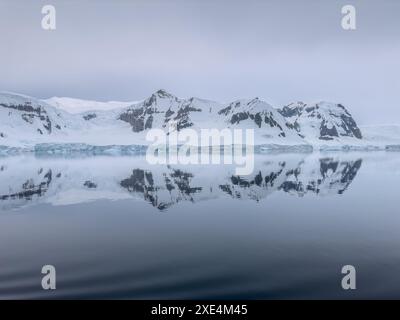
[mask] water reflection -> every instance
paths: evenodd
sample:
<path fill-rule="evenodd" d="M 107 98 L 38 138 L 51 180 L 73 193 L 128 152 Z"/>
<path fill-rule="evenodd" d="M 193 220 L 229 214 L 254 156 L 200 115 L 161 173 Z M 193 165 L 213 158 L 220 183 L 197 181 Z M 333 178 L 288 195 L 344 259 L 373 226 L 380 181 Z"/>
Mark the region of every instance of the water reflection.
<path fill-rule="evenodd" d="M 85 157 L 81 159 L 18 157 L 0 158 L 0 298 L 131 299 L 221 299 L 394 298 L 400 298 L 399 274 L 400 256 L 400 216 L 398 212 L 398 186 L 400 174 L 400 153 L 350 153 L 331 153 L 258 155 L 255 160 L 255 170 L 250 176 L 236 176 L 234 166 L 150 166 L 143 157 Z M 341 289 L 341 266 L 351 264 L 357 267 L 357 280 L 364 285 L 352 292 Z M 57 290 L 50 292 L 41 288 L 41 269 L 46 263 L 57 267 Z"/>
<path fill-rule="evenodd" d="M 296 155 L 284 156 L 261 156 L 257 158 L 254 173 L 248 176 L 234 176 L 234 168 L 230 166 L 149 166 L 143 157 L 97 157 L 81 159 L 72 159 L 2 158 L 0 165 L 0 205 L 3 210 L 14 209 L 37 203 L 50 203 L 54 205 L 61 205 L 81 203 L 103 199 L 115 200 L 136 198 L 143 200 L 162 211 L 182 201 L 195 202 L 224 197 L 230 199 L 242 199 L 260 201 L 273 192 L 283 192 L 302 197 L 308 193 L 320 196 L 334 194 L 343 194 L 355 178 L 362 165 L 362 159 L 356 158 L 325 157 Z"/>
<path fill-rule="evenodd" d="M 11 191 L 11 193 L 0 195 L 0 200 L 21 199 L 32 200 L 34 196 L 43 196 L 48 189 L 52 181 L 52 171 L 50 168 L 43 176 L 40 180 L 42 180 L 36 185 L 33 178 L 27 178 L 20 188 L 20 190 L 15 192 Z M 43 173 L 43 168 L 37 171 L 39 176 Z M 10 191 L 14 189 L 9 184 L 8 188 Z"/>

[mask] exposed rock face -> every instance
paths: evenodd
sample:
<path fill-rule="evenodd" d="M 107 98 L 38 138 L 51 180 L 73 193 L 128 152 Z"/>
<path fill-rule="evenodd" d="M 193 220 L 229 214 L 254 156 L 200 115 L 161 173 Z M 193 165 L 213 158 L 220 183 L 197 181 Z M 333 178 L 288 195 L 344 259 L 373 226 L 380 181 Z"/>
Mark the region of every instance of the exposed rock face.
<path fill-rule="evenodd" d="M 84 186 L 89 189 L 95 189 L 97 188 L 97 184 L 89 180 L 87 180 L 86 182 L 85 180 Z"/>
<path fill-rule="evenodd" d="M 362 139 L 362 134 L 355 121 L 351 115 L 342 104 L 338 104 L 338 107 L 342 108 L 344 112 L 340 115 L 340 117 L 342 121 L 342 127 L 345 132 L 348 136 L 353 136 L 359 139 Z"/>
<path fill-rule="evenodd" d="M 132 127 L 133 132 L 140 132 L 144 130 L 145 128 L 145 120 L 147 124 L 149 119 L 153 112 L 151 109 L 146 109 L 143 107 L 135 109 L 130 109 L 121 114 L 119 118 L 121 120 L 129 123 Z"/>
<path fill-rule="evenodd" d="M 190 102 L 188 103 L 184 103 L 181 108 L 177 111 L 176 116 L 172 118 L 177 124 L 177 129 L 178 131 L 183 129 L 186 128 L 193 126 L 193 122 L 190 118 L 190 113 L 193 112 L 202 112 L 202 110 L 198 108 L 193 107 Z"/>
<path fill-rule="evenodd" d="M 193 121 L 191 118 L 191 114 L 195 112 L 202 112 L 202 110 L 194 105 L 194 98 L 186 99 L 180 99 L 170 94 L 164 90 L 159 90 L 143 102 L 129 107 L 118 116 L 120 120 L 127 122 L 131 125 L 134 132 L 140 132 L 147 129 L 158 128 L 166 128 L 170 122 L 174 122 L 178 131 L 189 127 L 193 126 Z"/>
<path fill-rule="evenodd" d="M 217 114 L 227 117 L 228 122 L 233 125 L 245 122 L 250 122 L 254 123 L 256 127 L 261 128 L 266 127 L 274 129 L 277 131 L 279 137 L 285 137 L 287 132 L 291 130 L 291 128 L 287 126 L 284 118 L 273 107 L 257 98 L 250 100 L 239 100 L 232 103 L 220 110 Z"/>
<path fill-rule="evenodd" d="M 168 104 L 172 105 L 178 103 L 177 99 L 163 90 L 159 90 L 150 97 L 143 102 L 137 105 L 133 105 L 120 114 L 119 119 L 123 121 L 128 122 L 132 127 L 133 132 L 140 132 L 144 130 L 153 128 L 153 123 L 155 114 L 161 114 L 161 117 L 165 116 L 165 112 L 163 109 L 164 106 Z"/>
<path fill-rule="evenodd" d="M 83 114 L 83 119 L 87 121 L 97 118 L 97 115 L 94 113 L 89 113 L 84 115 Z"/>
<path fill-rule="evenodd" d="M 267 103 L 257 98 L 249 100 L 238 100 L 225 105 L 216 103 L 209 108 L 214 111 L 207 114 L 207 105 L 200 105 L 196 99 L 180 99 L 160 89 L 148 99 L 141 103 L 133 106 L 121 113 L 119 119 L 130 123 L 134 132 L 139 132 L 154 127 L 165 128 L 171 121 L 175 122 L 177 131 L 198 125 L 196 121 L 199 117 L 195 114 L 224 123 L 226 127 L 232 127 L 251 128 L 265 130 L 265 135 L 283 138 L 294 136 L 304 138 L 308 141 L 312 140 L 326 141 L 333 140 L 338 140 L 343 137 L 362 139 L 362 134 L 353 118 L 343 105 L 324 102 L 308 105 L 301 102 L 291 104 L 279 110 L 274 108 Z"/>
<path fill-rule="evenodd" d="M 362 134 L 355 121 L 351 115 L 343 105 L 324 102 L 308 105 L 301 102 L 293 103 L 279 110 L 279 111 L 286 119 L 291 127 L 297 131 L 303 137 L 308 139 L 331 140 L 342 137 L 349 137 L 358 139 L 362 139 Z"/>
<path fill-rule="evenodd" d="M 178 131 L 187 128 L 200 125 L 212 121 L 219 122 L 216 127 L 234 127 L 239 125 L 252 128 L 267 128 L 272 130 L 276 136 L 283 138 L 286 136 L 288 131 L 294 130 L 286 125 L 286 120 L 273 107 L 257 98 L 250 100 L 239 100 L 227 105 L 220 104 L 209 101 L 202 101 L 196 98 L 182 99 L 176 97 L 162 90 L 153 94 L 150 98 L 139 104 L 131 106 L 119 115 L 120 120 L 130 123 L 134 132 L 140 132 L 147 129 L 156 128 L 166 128 L 170 123 L 174 123 Z"/>
<path fill-rule="evenodd" d="M 41 106 L 33 107 L 31 103 L 27 101 L 23 104 L 12 104 L 0 103 L 0 107 L 6 108 L 19 111 L 23 120 L 29 124 L 33 124 L 37 120 L 41 123 L 43 127 L 49 135 L 52 131 L 52 123 L 45 109 Z M 44 133 L 40 130 L 42 135 Z"/>
<path fill-rule="evenodd" d="M 66 127 L 63 115 L 54 108 L 39 100 L 29 97 L 21 95 L 9 93 L 0 93 L 0 125 L 2 129 L 3 138 L 9 138 L 14 140 L 19 139 L 24 140 L 42 136 L 49 136 L 61 131 Z"/>

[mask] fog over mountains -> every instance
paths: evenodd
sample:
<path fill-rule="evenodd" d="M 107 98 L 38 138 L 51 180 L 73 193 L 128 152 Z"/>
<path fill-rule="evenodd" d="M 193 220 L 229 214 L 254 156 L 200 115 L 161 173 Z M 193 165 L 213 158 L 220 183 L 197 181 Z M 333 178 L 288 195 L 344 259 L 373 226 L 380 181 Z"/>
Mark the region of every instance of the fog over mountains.
<path fill-rule="evenodd" d="M 164 90 L 158 90 L 145 100 L 134 102 L 100 102 L 66 98 L 53 98 L 42 100 L 20 94 L 10 93 L 0 93 L 0 145 L 3 153 L 21 150 L 44 150 L 48 152 L 57 147 L 67 150 L 85 150 L 85 148 L 101 147 L 132 146 L 145 146 L 150 143 L 146 140 L 146 133 L 151 129 L 157 128 L 168 131 L 173 122 L 175 130 L 180 131 L 189 128 L 196 130 L 205 129 L 255 129 L 255 145 L 267 150 L 294 147 L 310 148 L 315 150 L 324 149 L 385 149 L 396 150 L 400 145 L 400 130 L 395 126 L 360 128 L 347 107 L 340 104 L 322 101 L 313 103 L 295 102 L 283 107 L 274 107 L 258 98 L 237 100 L 229 103 L 222 103 L 193 97 L 189 98 L 179 98 Z"/>

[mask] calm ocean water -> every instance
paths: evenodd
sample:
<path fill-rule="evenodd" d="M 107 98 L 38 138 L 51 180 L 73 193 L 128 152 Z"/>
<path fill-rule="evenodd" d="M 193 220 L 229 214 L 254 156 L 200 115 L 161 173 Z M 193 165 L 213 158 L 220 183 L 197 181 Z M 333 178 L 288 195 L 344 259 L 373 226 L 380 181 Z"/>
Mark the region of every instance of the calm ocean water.
<path fill-rule="evenodd" d="M 400 212 L 399 207 L 400 153 L 350 153 L 257 155 L 254 174 L 242 177 L 236 176 L 233 166 L 149 166 L 142 157 L 82 157 L 68 158 L 12 157 L 0 158 L 0 298 L 117 298 L 140 299 L 188 299 L 365 298 L 400 298 Z M 349 264 L 355 266 L 357 273 L 357 289 L 345 291 L 341 286 L 341 267 Z M 56 266 L 57 290 L 43 291 L 41 267 L 48 264 Z"/>

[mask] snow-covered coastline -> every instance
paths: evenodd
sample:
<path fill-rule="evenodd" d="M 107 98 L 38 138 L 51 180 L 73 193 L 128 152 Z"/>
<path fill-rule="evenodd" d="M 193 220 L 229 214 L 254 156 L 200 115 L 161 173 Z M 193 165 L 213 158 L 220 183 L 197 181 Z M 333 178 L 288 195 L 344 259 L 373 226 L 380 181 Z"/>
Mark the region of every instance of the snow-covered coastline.
<path fill-rule="evenodd" d="M 0 155 L 10 155 L 24 153 L 66 154 L 82 152 L 95 155 L 124 154 L 134 154 L 143 152 L 149 144 L 146 138 L 147 131 L 154 128 L 166 130 L 171 122 L 175 122 L 178 131 L 186 128 L 190 128 L 198 131 L 205 128 L 215 129 L 254 129 L 255 138 L 254 143 L 256 153 L 275 152 L 349 151 L 375 151 L 379 150 L 400 151 L 400 125 L 358 126 L 348 110 L 342 105 L 323 101 L 309 104 L 297 102 L 279 109 L 257 98 L 236 100 L 230 103 L 222 103 L 196 98 L 179 98 L 163 90 L 159 90 L 146 99 L 136 102 L 100 102 L 66 98 L 53 98 L 42 100 L 20 94 L 4 92 L 0 94 Z"/>

